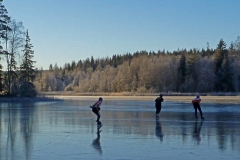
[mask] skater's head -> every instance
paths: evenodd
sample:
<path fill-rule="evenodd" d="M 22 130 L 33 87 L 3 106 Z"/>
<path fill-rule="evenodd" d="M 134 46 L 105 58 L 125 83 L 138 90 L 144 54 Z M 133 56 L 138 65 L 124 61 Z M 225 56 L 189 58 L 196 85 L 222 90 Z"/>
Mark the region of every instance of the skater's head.
<path fill-rule="evenodd" d="M 103 101 L 102 96 L 101 98 L 100 96 L 99 101 Z"/>
<path fill-rule="evenodd" d="M 198 95 L 195 96 L 198 98 L 200 98 L 200 96 Z"/>
<path fill-rule="evenodd" d="M 164 95 L 161 94 L 158 96 L 162 97 Z"/>

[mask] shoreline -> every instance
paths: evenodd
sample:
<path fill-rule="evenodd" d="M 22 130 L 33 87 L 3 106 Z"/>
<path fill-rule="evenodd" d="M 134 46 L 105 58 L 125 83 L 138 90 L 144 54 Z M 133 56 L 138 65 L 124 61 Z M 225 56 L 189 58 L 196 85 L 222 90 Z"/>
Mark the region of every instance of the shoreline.
<path fill-rule="evenodd" d="M 2 98 L 1 96 L 0 101 L 0 103 L 11 102 L 17 103 L 20 102 L 48 102 L 61 101 L 61 99 L 57 99 L 53 97 L 55 96 L 51 96 L 47 97 L 36 97 L 32 98 L 24 97 L 6 97 Z"/>
<path fill-rule="evenodd" d="M 139 93 L 129 92 L 111 93 L 104 93 L 106 92 L 100 93 L 95 93 L 89 92 L 83 93 L 68 91 L 62 92 L 64 91 L 54 91 L 50 92 L 41 92 L 37 95 L 42 96 L 158 96 L 160 93 Z M 203 93 L 186 93 L 168 92 L 161 92 L 162 95 L 165 96 L 195 96 L 198 94 L 201 96 L 240 96 L 240 93 L 236 92 L 221 92 Z"/>
<path fill-rule="evenodd" d="M 240 96 L 200 96 L 201 100 L 202 99 L 201 103 L 223 103 L 236 104 L 240 104 Z M 104 99 L 102 100 L 126 100 L 149 101 L 155 103 L 155 98 L 156 100 L 157 96 L 100 96 Z M 176 102 L 191 103 L 192 99 L 195 98 L 195 94 L 194 96 L 163 96 L 164 100 L 164 102 Z M 56 95 L 53 97 L 57 99 L 68 100 L 96 100 L 100 97 L 98 96 L 64 96 Z"/>
<path fill-rule="evenodd" d="M 34 98 L 21 97 L 0 97 L 0 103 L 9 102 L 51 102 L 69 100 L 95 100 L 101 97 L 105 100 L 129 100 L 146 101 L 150 101 L 154 103 L 156 98 L 158 97 L 158 94 L 150 95 L 115 95 L 104 95 L 100 94 L 94 95 L 86 95 L 66 94 L 56 94 L 50 93 L 52 94 L 41 94 Z M 240 104 L 240 96 L 238 95 L 223 95 L 225 96 L 219 95 L 203 95 L 199 94 L 201 99 L 202 99 L 201 103 L 223 103 Z M 195 98 L 196 94 L 167 95 L 163 94 L 164 102 L 178 102 L 191 103 L 192 99 Z"/>

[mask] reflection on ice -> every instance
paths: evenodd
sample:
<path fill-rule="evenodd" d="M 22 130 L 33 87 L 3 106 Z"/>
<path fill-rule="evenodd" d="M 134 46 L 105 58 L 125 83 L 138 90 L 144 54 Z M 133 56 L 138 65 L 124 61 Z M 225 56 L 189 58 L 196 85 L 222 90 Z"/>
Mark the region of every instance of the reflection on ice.
<path fill-rule="evenodd" d="M 94 139 L 92 143 L 93 148 L 98 151 L 101 156 L 102 154 L 102 150 L 100 140 L 100 139 L 101 125 L 100 127 L 98 124 L 97 129 L 97 138 Z"/>
<path fill-rule="evenodd" d="M 197 142 L 197 144 L 200 144 L 201 139 L 200 135 L 201 129 L 203 122 L 203 121 L 200 122 L 196 121 L 194 126 L 193 137 Z"/>
<path fill-rule="evenodd" d="M 159 141 L 163 141 L 163 135 L 162 131 L 161 122 L 160 121 L 156 121 L 156 131 L 155 129 L 156 133 L 155 132 L 156 136 L 157 137 L 161 140 Z"/>
<path fill-rule="evenodd" d="M 104 101 L 101 112 L 103 125 L 100 129 L 95 121 L 95 116 L 88 107 L 93 101 L 88 99 L 80 101 L 69 101 L 53 103 L 0 103 L 0 117 L 1 121 L 0 126 L 0 159 L 95 159 L 155 159 L 159 158 L 166 159 L 210 159 L 227 159 L 236 159 L 240 157 L 240 118 L 238 106 L 231 104 L 222 105 L 220 106 L 212 104 L 202 104 L 202 110 L 206 119 L 203 121 L 195 119 L 194 111 L 190 103 L 164 103 L 160 115 L 159 121 L 155 121 L 155 113 L 154 102 L 144 101 L 120 101 L 112 100 Z M 231 108 L 229 111 L 225 108 Z"/>

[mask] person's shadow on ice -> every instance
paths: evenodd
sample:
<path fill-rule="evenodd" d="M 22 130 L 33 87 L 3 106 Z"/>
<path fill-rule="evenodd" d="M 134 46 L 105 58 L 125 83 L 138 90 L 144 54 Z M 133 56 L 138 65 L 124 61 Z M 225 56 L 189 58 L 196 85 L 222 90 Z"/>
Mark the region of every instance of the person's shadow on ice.
<path fill-rule="evenodd" d="M 100 131 L 101 126 L 98 126 L 97 129 L 97 138 L 95 138 L 92 142 L 92 147 L 98 151 L 101 156 L 102 154 L 102 150 L 100 142 L 100 135 L 101 129 Z"/>
<path fill-rule="evenodd" d="M 199 121 L 195 121 L 193 132 L 193 138 L 196 140 L 198 145 L 200 144 L 201 139 L 200 134 L 203 122 L 202 120 L 199 125 L 198 122 Z"/>
<path fill-rule="evenodd" d="M 162 131 L 161 122 L 157 121 L 156 122 L 155 133 L 156 137 L 157 137 L 161 140 L 159 141 L 163 141 L 163 135 Z"/>

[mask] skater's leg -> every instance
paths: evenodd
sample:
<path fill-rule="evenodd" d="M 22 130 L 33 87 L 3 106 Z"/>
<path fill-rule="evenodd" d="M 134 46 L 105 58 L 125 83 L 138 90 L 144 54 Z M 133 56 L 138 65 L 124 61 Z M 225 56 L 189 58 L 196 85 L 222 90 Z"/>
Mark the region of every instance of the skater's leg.
<path fill-rule="evenodd" d="M 159 115 L 161 108 L 158 106 L 156 106 L 156 120 L 160 119 L 159 118 Z"/>
<path fill-rule="evenodd" d="M 97 115 L 97 122 L 99 122 L 100 118 L 101 117 L 99 113 Z"/>
<path fill-rule="evenodd" d="M 195 115 L 196 119 L 198 119 L 197 112 L 197 108 L 198 107 L 194 106 L 195 111 Z"/>
<path fill-rule="evenodd" d="M 100 115 L 99 109 L 96 114 L 97 115 L 97 119 L 96 122 L 101 122 L 99 121 L 101 116 Z"/>
<path fill-rule="evenodd" d="M 156 106 L 156 115 L 160 113 L 160 107 L 158 106 Z"/>
<path fill-rule="evenodd" d="M 98 113 L 97 109 L 94 107 L 93 109 L 92 107 L 92 112 L 97 115 Z"/>
<path fill-rule="evenodd" d="M 97 115 L 97 119 L 96 122 L 99 122 L 100 118 L 100 112 L 95 108 L 92 109 L 93 113 Z"/>
<path fill-rule="evenodd" d="M 201 117 L 201 119 L 204 119 L 202 113 L 201 107 L 199 105 L 198 109 L 200 113 Z"/>
<path fill-rule="evenodd" d="M 159 106 L 159 114 L 161 111 L 161 106 Z"/>

